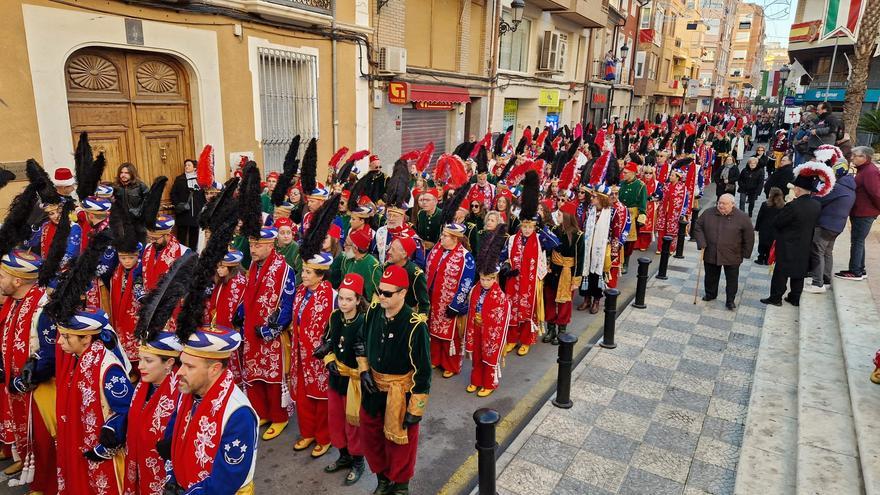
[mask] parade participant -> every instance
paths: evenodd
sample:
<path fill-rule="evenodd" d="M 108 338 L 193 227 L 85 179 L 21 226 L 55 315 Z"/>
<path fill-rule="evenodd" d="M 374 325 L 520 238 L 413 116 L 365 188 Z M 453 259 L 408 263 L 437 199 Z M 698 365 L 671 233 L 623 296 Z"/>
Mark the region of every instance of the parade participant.
<path fill-rule="evenodd" d="M 275 171 L 273 171 L 267 174 L 265 183 L 266 185 L 265 189 L 261 194 L 261 208 L 262 212 L 272 216 L 274 210 L 271 198 L 278 182 L 280 174 Z"/>
<path fill-rule="evenodd" d="M 778 129 L 775 134 L 769 145 L 773 155 L 774 163 L 774 167 L 777 169 L 781 167 L 781 161 L 783 157 L 788 154 L 789 144 L 787 134 L 785 129 Z"/>
<path fill-rule="evenodd" d="M 488 210 L 492 208 L 496 192 L 496 186 L 489 182 L 488 156 L 486 148 L 482 147 L 475 157 L 476 163 L 476 180 L 469 191 L 467 198 L 469 203 L 477 202 L 482 203 L 484 209 Z"/>
<path fill-rule="evenodd" d="M 653 240 L 656 224 L 657 213 L 663 194 L 662 184 L 655 178 L 655 167 L 648 165 L 642 167 L 642 172 L 640 180 L 645 184 L 648 197 L 645 213 L 645 222 L 640 226 L 636 244 L 636 248 L 642 251 L 647 250 Z"/>
<path fill-rule="evenodd" d="M 431 188 L 423 190 L 418 198 L 419 208 L 414 229 L 421 240 L 426 251 L 428 251 L 436 244 L 439 239 L 442 228 L 441 212 L 437 207 L 439 196 L 439 191 L 435 188 Z"/>
<path fill-rule="evenodd" d="M 629 162 L 624 169 L 623 178 L 620 184 L 619 197 L 620 201 L 627 209 L 630 218 L 635 224 L 630 230 L 624 245 L 624 259 L 621 274 L 627 274 L 629 261 L 638 239 L 639 228 L 647 222 L 647 213 L 648 193 L 646 184 L 637 178 L 638 166 L 635 162 Z"/>
<path fill-rule="evenodd" d="M 411 283 L 407 289 L 405 300 L 407 305 L 416 312 L 427 316 L 430 309 L 430 297 L 427 288 L 427 278 L 425 272 L 411 260 L 417 248 L 416 239 L 409 237 L 402 237 L 394 240 L 388 251 L 388 262 L 385 267 L 396 265 L 404 268 Z"/>
<path fill-rule="evenodd" d="M 510 301 L 498 282 L 499 262 L 503 250 L 507 243 L 506 227 L 502 225 L 496 229 L 484 232 L 481 242 L 484 248 L 478 255 L 476 262 L 476 270 L 479 274 L 480 284 L 472 289 L 469 298 L 467 325 L 465 333 L 465 351 L 471 355 L 473 365 L 469 384 L 465 390 L 469 393 L 477 392 L 478 397 L 488 397 L 498 387 L 501 374 L 502 349 L 506 341 L 510 315 Z"/>
<path fill-rule="evenodd" d="M 610 253 L 611 266 L 607 283 L 609 288 L 616 288 L 618 283 L 621 269 L 625 257 L 624 252 L 624 243 L 627 239 L 632 228 L 632 220 L 626 208 L 619 200 L 619 188 L 616 186 L 611 186 L 610 192 L 611 206 L 612 210 L 611 231 L 609 235 Z"/>
<path fill-rule="evenodd" d="M 55 492 L 55 447 L 53 439 L 55 435 L 55 384 L 54 379 L 56 330 L 54 324 L 42 309 L 46 288 L 37 283 L 42 261 L 40 257 L 27 251 L 13 250 L 3 256 L 0 262 L 0 293 L 5 299 L 0 312 L 0 350 L 2 354 L 3 392 L 0 396 L 3 401 L 0 405 L 4 410 L 0 416 L 6 420 L 5 426 L 19 459 L 3 472 L 12 476 L 22 470 L 22 476 L 15 484 L 29 484 L 32 491 L 51 493 Z"/>
<path fill-rule="evenodd" d="M 712 169 L 715 159 L 715 151 L 712 147 L 712 142 L 706 142 L 702 136 L 697 136 L 695 143 L 695 160 L 698 164 L 703 175 L 703 181 L 707 184 L 711 182 L 712 173 Z"/>
<path fill-rule="evenodd" d="M 405 295 L 410 282 L 403 267 L 392 265 L 385 269 L 378 290 L 380 303 L 372 305 L 366 317 L 362 333 L 366 355 L 357 356 L 363 396 L 360 417 L 361 444 L 372 472 L 377 473 L 378 485 L 374 493 L 405 495 L 409 494 L 409 482 L 414 473 L 419 436 L 419 424 L 426 409 L 431 381 L 430 347 L 425 315 L 417 313 L 405 303 Z"/>
<path fill-rule="evenodd" d="M 109 310 L 111 303 L 109 289 L 109 282 L 117 263 L 117 257 L 114 249 L 110 248 L 104 254 L 96 272 L 94 282 L 86 293 L 87 306 Z M 82 225 L 83 238 L 81 244 L 81 251 L 85 252 L 93 233 L 109 227 L 109 215 L 112 203 L 108 200 L 92 196 L 85 198 L 82 202 L 82 208 L 85 212 L 86 220 Z"/>
<path fill-rule="evenodd" d="M 374 204 L 378 204 L 382 200 L 386 193 L 386 188 L 387 184 L 390 179 L 381 169 L 381 161 L 377 155 L 370 155 L 367 175 L 369 178 L 364 192 Z"/>
<path fill-rule="evenodd" d="M 59 270 L 64 269 L 71 260 L 81 253 L 82 231 L 80 224 L 76 222 L 75 210 L 76 206 L 74 202 L 65 200 L 53 190 L 44 189 L 40 194 L 42 208 L 48 217 L 35 232 L 31 240 L 27 243 L 27 247 L 34 249 L 39 249 L 39 254 L 42 259 L 47 258 L 57 231 L 67 232 L 66 245 L 63 257 L 59 266 Z M 63 242 L 62 238 L 57 242 Z"/>
<path fill-rule="evenodd" d="M 134 331 L 138 321 L 139 302 L 145 293 L 140 255 L 142 245 L 137 241 L 138 233 L 127 210 L 122 207 L 118 199 L 116 203 L 117 208 L 110 217 L 109 226 L 113 235 L 113 246 L 117 262 L 109 280 L 109 314 L 111 325 L 117 334 L 120 345 L 132 363 L 137 363 L 140 342 L 134 337 Z"/>
<path fill-rule="evenodd" d="M 656 178 L 661 184 L 665 184 L 668 180 L 668 177 L 671 165 L 669 161 L 669 155 L 667 151 L 663 150 L 657 152 L 655 168 L 656 170 Z"/>
<path fill-rule="evenodd" d="M 56 321 L 60 347 L 65 353 L 75 356 L 73 373 L 66 381 L 66 389 L 58 391 L 57 409 L 58 425 L 57 449 L 65 455 L 58 456 L 58 493 L 99 495 L 109 493 L 121 494 L 123 489 L 124 451 L 127 418 L 133 394 L 133 387 L 129 379 L 130 365 L 119 347 L 118 342 L 105 312 L 94 307 L 77 311 L 69 320 Z"/>
<path fill-rule="evenodd" d="M 330 192 L 321 184 L 316 181 L 317 165 L 317 140 L 313 137 L 307 145 L 302 162 L 300 181 L 300 186 L 306 198 L 306 211 L 304 212 L 302 221 L 300 225 L 299 235 L 301 239 L 310 228 L 312 219 L 316 212 L 330 196 Z"/>
<path fill-rule="evenodd" d="M 358 370 L 357 355 L 364 356 L 362 329 L 368 305 L 363 295 L 364 278 L 356 273 L 351 273 L 346 275 L 337 294 L 338 309 L 332 312 L 327 330 L 323 337 L 321 347 L 315 350 L 314 357 L 323 360 L 329 374 L 328 409 L 328 423 L 332 445 L 338 449 L 340 454 L 338 459 L 323 469 L 329 474 L 349 467 L 345 480 L 346 485 L 355 484 L 360 478 L 364 470 L 364 460 L 359 431 L 359 412 L 361 404 L 361 388 Z"/>
<path fill-rule="evenodd" d="M 547 330 L 541 342 L 558 345 L 558 334 L 564 334 L 571 320 L 572 308 L 572 292 L 581 286 L 584 254 L 583 234 L 578 226 L 576 218 L 578 204 L 574 200 L 563 204 L 560 209 L 561 224 L 552 230 L 560 242 L 550 253 L 549 271 L 545 277 L 543 291 L 545 318 Z"/>
<path fill-rule="evenodd" d="M 731 152 L 731 141 L 727 133 L 722 130 L 718 130 L 716 133 L 716 138 L 713 142 L 713 149 L 715 152 L 715 161 L 713 165 L 713 175 L 716 169 L 720 168 Z"/>
<path fill-rule="evenodd" d="M 294 239 L 293 222 L 288 218 L 277 218 L 274 223 L 274 227 L 278 230 L 278 236 L 276 240 L 275 247 L 276 251 L 284 258 L 288 265 L 298 277 L 301 272 L 302 266 L 302 260 L 299 254 L 300 246 Z M 276 206 L 275 211 L 277 212 L 280 208 Z"/>
<path fill-rule="evenodd" d="M 96 196 L 85 197 L 81 202 L 81 208 L 85 215 L 86 221 L 79 224 L 81 228 L 81 232 L 82 238 L 80 246 L 80 252 L 84 252 L 88 246 L 88 242 L 92 232 L 106 228 L 109 223 L 110 212 L 112 204 L 110 199 L 100 198 Z"/>
<path fill-rule="evenodd" d="M 423 246 L 417 234 L 405 221 L 411 197 L 409 185 L 409 170 L 406 160 L 400 158 L 395 164 L 392 176 L 388 181 L 385 198 L 386 224 L 377 230 L 375 238 L 375 245 L 377 257 L 380 263 L 385 264 L 387 260 L 387 251 L 393 240 L 402 237 L 410 237 L 416 240 L 417 248 L 412 258 L 413 262 L 423 269 L 425 265 L 425 254 Z"/>
<path fill-rule="evenodd" d="M 584 230 L 584 258 L 580 292 L 584 299 L 583 303 L 577 309 L 581 311 L 588 310 L 592 314 L 598 313 L 603 291 L 610 279 L 611 261 L 610 253 L 611 245 L 611 231 L 613 219 L 613 212 L 610 187 L 601 184 L 593 187 L 591 203 Z"/>
<path fill-rule="evenodd" d="M 672 241 L 669 252 L 673 252 L 677 249 L 679 223 L 687 220 L 687 216 L 690 210 L 686 185 L 682 180 L 686 174 L 682 169 L 674 168 L 670 171 L 668 183 L 664 187 L 662 200 L 660 202 L 656 220 L 658 245 L 656 254 L 660 254 L 660 244 L 664 236 L 672 236 Z"/>
<path fill-rule="evenodd" d="M 508 232 L 515 232 L 518 230 L 520 223 L 519 218 L 513 213 L 513 195 L 511 191 L 505 187 L 503 188 L 499 188 L 495 198 L 495 210 L 501 214 L 502 218 L 502 222 L 506 224 Z"/>
<path fill-rule="evenodd" d="M 430 337 L 431 365 L 443 369 L 443 378 L 449 378 L 461 371 L 462 356 L 458 340 L 458 317 L 467 313 L 468 295 L 474 281 L 474 258 L 462 242 L 466 242 L 466 226 L 453 221 L 457 203 L 467 195 L 470 184 L 465 184 L 458 188 L 450 204 L 444 206 L 442 217 L 446 222 L 438 245 L 429 254 L 427 262 L 427 279 L 431 310 L 428 322 Z"/>
<path fill-rule="evenodd" d="M 468 241 L 470 246 L 470 251 L 473 253 L 479 253 L 480 249 L 480 242 L 484 233 L 495 230 L 500 225 L 504 225 L 506 233 L 507 231 L 507 226 L 502 221 L 500 213 L 496 211 L 489 211 L 486 214 L 482 228 L 471 230 Z"/>
<path fill-rule="evenodd" d="M 52 182 L 53 182 L 55 191 L 64 199 L 72 199 L 72 195 L 76 188 L 77 183 L 72 170 L 67 167 L 57 167 L 54 172 Z"/>
<path fill-rule="evenodd" d="M 301 139 L 299 134 L 292 139 L 284 158 L 282 165 L 282 173 L 272 172 L 267 180 L 267 192 L 261 195 L 261 205 L 264 212 L 272 214 L 273 219 L 284 218 L 290 218 L 293 208 L 293 204 L 287 201 L 288 191 L 290 191 L 299 167 L 298 153 Z M 273 184 L 271 178 L 275 173 L 275 183 Z"/>
<path fill-rule="evenodd" d="M 358 273 L 363 278 L 363 297 L 372 302 L 376 286 L 382 273 L 382 268 L 378 261 L 369 251 L 371 242 L 369 231 L 364 229 L 359 229 L 352 232 L 347 239 L 345 251 L 337 256 L 334 260 L 329 279 L 333 286 L 338 290 L 345 276 L 351 273 Z"/>
<path fill-rule="evenodd" d="M 143 217 L 146 224 L 148 242 L 144 249 L 142 256 L 144 287 L 147 291 L 152 290 L 158 283 L 162 275 L 167 272 L 170 266 L 185 253 L 189 251 L 188 247 L 182 245 L 172 233 L 175 223 L 174 218 L 166 215 L 158 215 L 162 194 L 168 179 L 164 177 L 159 177 L 153 183 L 144 202 L 143 209 Z"/>

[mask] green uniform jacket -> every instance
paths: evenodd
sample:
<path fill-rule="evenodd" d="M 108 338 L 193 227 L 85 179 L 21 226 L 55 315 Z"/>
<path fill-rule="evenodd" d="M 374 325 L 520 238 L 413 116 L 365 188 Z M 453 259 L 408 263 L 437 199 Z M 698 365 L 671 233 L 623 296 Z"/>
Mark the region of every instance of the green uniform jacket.
<path fill-rule="evenodd" d="M 442 227 L 441 212 L 440 208 L 436 208 L 433 215 L 428 215 L 426 211 L 422 210 L 418 211 L 415 227 L 414 229 L 421 240 L 433 243 L 438 243 Z"/>
<path fill-rule="evenodd" d="M 270 193 L 265 192 L 260 195 L 261 203 L 261 208 L 262 212 L 266 213 L 271 216 L 274 210 L 274 206 L 272 203 Z"/>
<path fill-rule="evenodd" d="M 428 315 L 430 308 L 430 300 L 427 288 L 427 281 L 425 272 L 412 261 L 408 261 L 404 267 L 407 273 L 410 283 L 405 300 L 406 305 L 412 307 L 416 312 Z"/>
<path fill-rule="evenodd" d="M 330 344 L 332 353 L 338 361 L 353 369 L 357 369 L 358 365 L 353 345 L 361 335 L 362 329 L 365 319 L 364 314 L 357 314 L 353 320 L 347 321 L 340 310 L 336 309 L 331 314 L 328 327 L 323 339 Z M 335 391 L 342 395 L 347 393 L 349 377 L 329 374 L 329 386 Z"/>
<path fill-rule="evenodd" d="M 638 214 L 646 214 L 647 202 L 648 198 L 646 186 L 640 179 L 635 179 L 631 182 L 621 181 L 619 185 L 619 200 L 628 208 L 638 208 Z"/>
<path fill-rule="evenodd" d="M 250 248 L 249 239 L 245 236 L 241 235 L 237 235 L 232 239 L 231 245 L 242 253 L 243 257 L 241 264 L 245 270 L 249 269 L 251 262 Z"/>
<path fill-rule="evenodd" d="M 431 369 L 429 335 L 426 323 L 426 316 L 416 313 L 409 306 L 404 305 L 400 312 L 390 320 L 386 318 L 384 309 L 377 304 L 372 305 L 366 316 L 362 331 L 365 344 L 367 361 L 372 370 L 383 374 L 404 375 L 413 370 L 414 387 L 407 393 L 408 411 L 422 409 L 430 391 L 431 377 Z M 381 391 L 373 395 L 363 389 L 362 404 L 364 411 L 374 417 L 384 414 L 387 398 L 387 394 Z M 413 394 L 418 394 L 421 404 L 414 405 L 409 403 Z"/>
<path fill-rule="evenodd" d="M 281 247 L 276 244 L 275 248 L 278 253 L 284 257 L 289 267 L 295 271 L 297 281 L 301 281 L 302 261 L 301 257 L 299 254 L 299 246 L 295 241 L 284 247 Z"/>
<path fill-rule="evenodd" d="M 356 273 L 362 276 L 364 280 L 364 296 L 367 302 L 371 302 L 377 286 L 382 275 L 382 271 L 381 266 L 377 259 L 371 254 L 367 254 L 360 260 L 353 258 L 346 258 L 344 254 L 338 254 L 334 260 L 330 270 L 330 281 L 332 286 L 338 290 L 345 276 L 350 273 Z"/>

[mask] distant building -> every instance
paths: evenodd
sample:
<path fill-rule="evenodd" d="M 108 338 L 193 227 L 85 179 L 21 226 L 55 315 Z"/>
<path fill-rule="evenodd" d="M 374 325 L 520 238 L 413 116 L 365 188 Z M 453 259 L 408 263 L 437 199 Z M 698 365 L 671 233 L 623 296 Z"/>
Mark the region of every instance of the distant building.
<path fill-rule="evenodd" d="M 738 3 L 736 11 L 736 17 L 734 22 L 729 67 L 727 72 L 728 94 L 734 96 L 736 106 L 746 106 L 751 99 L 752 89 L 759 85 L 761 80 L 761 69 L 764 59 L 765 26 L 764 11 L 763 7 L 750 3 Z"/>
<path fill-rule="evenodd" d="M 784 65 L 789 63 L 788 47 L 779 42 L 769 42 L 765 44 L 765 52 L 763 64 L 763 71 L 775 71 L 780 69 Z"/>

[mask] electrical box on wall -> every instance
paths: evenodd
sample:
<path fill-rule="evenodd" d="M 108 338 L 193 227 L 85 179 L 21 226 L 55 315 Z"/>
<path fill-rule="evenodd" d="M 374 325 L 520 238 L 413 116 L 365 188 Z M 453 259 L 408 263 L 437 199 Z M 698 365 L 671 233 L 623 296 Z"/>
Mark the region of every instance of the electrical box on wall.
<path fill-rule="evenodd" d="M 374 109 L 379 109 L 383 107 L 385 93 L 378 89 L 374 88 L 372 92 L 372 103 Z"/>

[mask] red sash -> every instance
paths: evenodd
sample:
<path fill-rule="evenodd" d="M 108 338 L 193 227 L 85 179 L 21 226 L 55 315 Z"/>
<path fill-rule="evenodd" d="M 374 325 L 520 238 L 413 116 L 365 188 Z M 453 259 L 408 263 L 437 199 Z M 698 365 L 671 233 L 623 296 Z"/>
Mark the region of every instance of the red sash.
<path fill-rule="evenodd" d="M 480 313 L 480 324 L 476 319 L 476 308 L 483 287 L 478 284 L 471 290 L 465 351 L 472 352 L 478 344 L 482 353 L 482 359 L 485 364 L 493 367 L 499 364 L 503 348 L 507 340 L 507 332 L 510 315 L 510 304 L 506 295 L 496 282 L 484 298 Z"/>
<path fill-rule="evenodd" d="M 657 227 L 657 231 L 672 235 L 676 235 L 678 230 L 678 223 L 685 201 L 685 197 L 687 190 L 685 186 L 681 181 L 674 184 L 669 183 L 664 192 L 664 196 L 661 202 L 656 221 Z"/>
<path fill-rule="evenodd" d="M 147 393 L 150 385 L 141 381 L 136 387 L 128 417 L 127 438 L 126 474 L 124 495 L 150 495 L 162 493 L 166 475 L 164 461 L 159 455 L 155 448 L 156 443 L 163 438 L 171 415 L 175 411 L 180 394 L 177 388 L 176 373 L 170 373 L 162 382 L 147 401 Z"/>
<path fill-rule="evenodd" d="M 68 388 L 63 397 L 65 402 L 57 401 L 58 424 L 57 435 L 58 469 L 58 484 L 59 494 L 81 495 L 86 494 L 111 495 L 120 493 L 120 480 L 116 479 L 115 462 L 111 460 L 95 463 L 87 459 L 81 454 L 98 444 L 99 434 L 105 419 L 102 403 L 102 396 L 104 389 L 102 364 L 108 353 L 102 342 L 94 341 L 79 359 L 70 378 L 66 384 Z"/>
<path fill-rule="evenodd" d="M 40 252 L 41 258 L 45 260 L 47 258 L 49 250 L 57 228 L 57 225 L 51 221 L 44 222 L 41 234 L 40 247 Z"/>
<path fill-rule="evenodd" d="M 169 269 L 174 262 L 181 257 L 183 251 L 182 246 L 177 239 L 173 235 L 169 235 L 169 239 L 167 244 L 160 252 L 158 258 L 156 255 L 156 247 L 152 242 L 144 249 L 142 258 L 144 286 L 145 291 L 149 291 L 156 287 L 160 279 Z"/>
<path fill-rule="evenodd" d="M 248 276 L 247 287 L 244 292 L 245 318 L 243 333 L 243 351 L 245 376 L 246 382 L 259 381 L 274 384 L 280 384 L 283 378 L 282 345 L 281 339 L 277 338 L 267 342 L 257 334 L 255 328 L 266 325 L 268 318 L 275 310 L 278 305 L 284 286 L 285 281 L 290 271 L 285 259 L 273 249 L 271 253 L 258 269 L 256 263 L 252 263 Z"/>
<path fill-rule="evenodd" d="M 455 335 L 455 319 L 446 316 L 446 309 L 452 302 L 458 290 L 465 262 L 466 249 L 459 243 L 454 249 L 448 251 L 439 246 L 430 251 L 426 267 L 431 306 L 432 310 L 428 322 L 430 335 L 441 340 L 452 341 Z"/>
<path fill-rule="evenodd" d="M 21 300 L 17 301 L 9 297 L 0 311 L 0 322 L 5 323 L 4 327 L 2 345 L 3 367 L 6 374 L 4 389 L 8 391 L 8 385 L 11 380 L 21 374 L 21 370 L 31 353 L 30 344 L 31 328 L 45 290 L 35 283 Z M 31 392 L 21 394 L 7 393 L 8 401 L 1 404 L 6 410 L 4 418 L 8 424 L 18 452 L 23 460 L 29 452 L 29 423 L 31 408 Z"/>
<path fill-rule="evenodd" d="M 327 281 L 323 281 L 318 286 L 306 299 L 306 288 L 301 285 L 297 290 L 294 298 L 291 328 L 292 342 L 292 363 L 290 375 L 292 399 L 296 397 L 297 387 L 301 385 L 305 387 L 305 394 L 309 397 L 316 399 L 327 399 L 328 375 L 322 360 L 315 359 L 312 354 L 319 345 L 332 313 L 334 304 L 333 290 L 331 284 Z M 301 375 L 304 383 L 298 383 Z"/>
<path fill-rule="evenodd" d="M 652 196 L 656 191 L 658 183 L 657 180 L 653 178 L 649 180 L 643 179 L 646 185 L 648 200 L 646 210 L 646 220 L 644 225 L 639 229 L 639 233 L 646 234 L 652 234 L 654 231 L 657 208 L 659 201 L 652 199 Z"/>
<path fill-rule="evenodd" d="M 133 335 L 138 319 L 139 303 L 134 297 L 134 276 L 137 266 L 126 272 L 120 263 L 115 270 L 110 283 L 111 307 L 110 316 L 112 325 L 118 336 L 123 349 L 130 360 L 138 360 L 138 352 L 139 344 Z M 126 287 L 123 292 L 123 283 Z"/>
<path fill-rule="evenodd" d="M 98 231 L 102 230 L 109 225 L 109 218 L 103 220 L 96 225 L 93 226 L 88 220 L 80 222 L 78 222 L 80 225 L 82 238 L 81 239 L 80 253 L 84 253 L 88 246 L 90 240 L 90 236 L 93 231 Z"/>
<path fill-rule="evenodd" d="M 212 293 L 206 305 L 204 318 L 205 322 L 212 322 L 217 325 L 228 327 L 232 327 L 232 319 L 236 311 L 244 296 L 248 281 L 247 277 L 241 273 L 237 273 L 235 276 L 219 285 L 215 285 Z"/>
<path fill-rule="evenodd" d="M 212 386 L 193 411 L 194 398 L 193 394 L 182 394 L 174 427 L 171 459 L 177 483 L 186 490 L 191 486 L 203 480 L 211 473 L 214 459 L 219 448 L 223 429 L 223 416 L 228 402 L 234 389 L 233 377 L 228 368 Z"/>
<path fill-rule="evenodd" d="M 537 233 L 531 234 L 523 245 L 521 232 L 517 232 L 510 240 L 509 249 L 509 261 L 512 269 L 521 271 L 516 277 L 510 277 L 506 283 L 505 292 L 510 300 L 511 308 L 510 321 L 514 326 L 533 319 L 535 310 L 537 283 L 538 256 L 540 255 L 540 250 Z"/>

